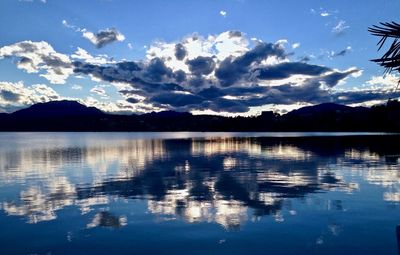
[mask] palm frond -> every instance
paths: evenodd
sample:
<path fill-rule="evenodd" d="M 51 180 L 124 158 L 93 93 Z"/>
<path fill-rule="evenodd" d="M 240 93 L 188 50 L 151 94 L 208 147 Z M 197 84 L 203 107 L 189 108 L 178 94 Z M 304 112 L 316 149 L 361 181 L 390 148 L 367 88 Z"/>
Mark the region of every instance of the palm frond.
<path fill-rule="evenodd" d="M 383 47 L 388 38 L 392 38 L 394 39 L 392 43 L 388 49 L 381 58 L 377 59 L 373 59 L 372 61 L 377 63 L 382 66 L 386 69 L 385 73 L 390 73 L 388 72 L 396 71 L 400 72 L 400 24 L 395 22 L 381 22 L 380 26 L 374 25 L 368 29 L 371 34 L 375 36 L 381 37 L 377 45 L 379 45 L 378 52 Z"/>

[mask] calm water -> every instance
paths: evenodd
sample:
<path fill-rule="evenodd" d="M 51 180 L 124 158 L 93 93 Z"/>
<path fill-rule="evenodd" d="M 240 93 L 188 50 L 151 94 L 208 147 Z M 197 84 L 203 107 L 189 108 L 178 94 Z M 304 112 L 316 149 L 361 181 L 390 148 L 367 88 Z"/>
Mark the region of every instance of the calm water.
<path fill-rule="evenodd" d="M 275 133 L 0 133 L 0 254 L 12 254 L 203 254 L 398 254 L 396 226 L 400 225 L 400 136 L 390 135 L 332 134 L 324 138 L 323 134 Z"/>

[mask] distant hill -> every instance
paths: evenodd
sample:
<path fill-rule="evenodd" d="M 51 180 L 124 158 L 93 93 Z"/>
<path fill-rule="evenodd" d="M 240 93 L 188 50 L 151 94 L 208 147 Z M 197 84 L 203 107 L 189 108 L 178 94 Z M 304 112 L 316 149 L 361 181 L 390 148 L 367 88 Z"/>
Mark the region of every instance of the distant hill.
<path fill-rule="evenodd" d="M 332 103 L 324 103 L 318 105 L 302 107 L 302 108 L 295 110 L 292 111 L 287 114 L 289 116 L 305 116 L 322 115 L 336 113 L 347 113 L 361 111 L 368 111 L 369 109 L 370 108 L 362 107 L 351 107 L 343 105 Z"/>
<path fill-rule="evenodd" d="M 51 118 L 55 117 L 80 116 L 100 116 L 105 114 L 102 111 L 94 107 L 88 107 L 75 101 L 61 100 L 63 101 L 55 101 L 43 103 L 39 103 L 31 106 L 25 109 L 19 110 L 10 115 L 18 117 L 35 118 Z"/>
<path fill-rule="evenodd" d="M 0 131 L 383 131 L 400 132 L 400 103 L 396 101 L 391 101 L 384 105 L 375 106 L 370 108 L 364 107 L 352 107 L 331 103 L 327 103 L 301 108 L 282 115 L 267 111 L 258 116 L 244 117 L 228 117 L 208 115 L 192 115 L 191 113 L 170 111 L 155 112 L 138 115 L 123 115 L 107 114 L 94 107 L 87 107 L 75 101 L 55 101 L 37 104 L 10 114 L 0 114 Z"/>

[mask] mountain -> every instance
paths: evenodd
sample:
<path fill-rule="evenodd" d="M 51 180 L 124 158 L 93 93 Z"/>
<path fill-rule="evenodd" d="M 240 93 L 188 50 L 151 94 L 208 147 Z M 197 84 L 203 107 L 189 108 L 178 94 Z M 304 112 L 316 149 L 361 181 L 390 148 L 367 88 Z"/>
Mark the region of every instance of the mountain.
<path fill-rule="evenodd" d="M 359 130 L 367 131 L 370 129 L 370 125 L 366 125 L 369 121 L 370 108 L 362 107 L 353 107 L 332 103 L 325 103 L 317 105 L 304 107 L 290 112 L 283 116 L 282 117 L 282 122 L 286 124 L 285 129 L 289 130 L 293 129 L 293 124 L 298 131 L 329 131 L 333 130 L 348 131 L 361 131 Z"/>
<path fill-rule="evenodd" d="M 87 107 L 75 101 L 54 101 L 45 103 L 36 104 L 10 114 L 0 114 L 0 131 L 383 131 L 400 132 L 400 103 L 396 101 L 391 101 L 386 104 L 372 107 L 351 107 L 343 105 L 328 103 L 305 107 L 295 110 L 283 115 L 267 111 L 258 116 L 242 117 L 228 117 L 208 115 L 195 115 L 185 112 L 168 111 L 147 113 L 140 115 L 123 115 L 107 114 L 94 107 Z"/>
<path fill-rule="evenodd" d="M 302 108 L 295 110 L 292 111 L 287 114 L 289 116 L 309 116 L 322 115 L 336 113 L 345 113 L 358 111 L 367 110 L 369 109 L 365 107 L 353 107 L 332 103 L 323 103 L 318 105 L 310 106 L 302 107 Z"/>
<path fill-rule="evenodd" d="M 59 118 L 71 116 L 79 117 L 86 116 L 99 116 L 106 115 L 101 111 L 94 107 L 88 107 L 81 104 L 75 101 L 61 100 L 63 101 L 54 101 L 43 103 L 39 103 L 31 106 L 25 109 L 19 110 L 11 114 L 13 116 L 21 118 L 21 117 L 28 118 L 55 118 L 55 117 Z"/>

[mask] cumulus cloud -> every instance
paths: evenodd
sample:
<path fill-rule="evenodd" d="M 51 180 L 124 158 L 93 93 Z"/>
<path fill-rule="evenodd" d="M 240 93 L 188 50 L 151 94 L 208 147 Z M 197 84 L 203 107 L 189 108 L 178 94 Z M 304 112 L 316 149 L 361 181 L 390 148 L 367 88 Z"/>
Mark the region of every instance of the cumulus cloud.
<path fill-rule="evenodd" d="M 103 86 L 97 86 L 91 89 L 91 94 L 100 95 L 100 100 L 91 97 L 84 99 L 85 105 L 92 105 L 106 111 L 121 112 L 129 111 L 142 112 L 157 110 L 173 110 L 199 112 L 203 111 L 239 113 L 247 113 L 256 107 L 271 105 L 315 104 L 325 102 L 338 102 L 349 103 L 386 97 L 389 92 L 369 89 L 357 91 L 344 91 L 337 88 L 349 77 L 355 77 L 361 73 L 357 68 L 338 70 L 330 67 L 308 63 L 312 60 L 294 61 L 284 47 L 283 40 L 274 43 L 248 40 L 245 34 L 239 31 L 228 31 L 217 35 L 202 36 L 195 34 L 188 36 L 177 42 L 156 42 L 148 48 L 146 58 L 140 61 L 111 61 L 105 56 L 92 56 L 86 51 L 79 48 L 73 55 L 64 57 L 61 66 L 72 70 L 67 75 L 82 76 L 88 75 L 93 81 L 112 83 L 124 100 L 110 102 L 100 101 L 108 96 Z M 35 43 L 31 42 L 22 49 L 16 50 L 3 47 L 0 51 L 6 57 L 19 57 L 19 68 L 36 71 L 43 70 L 50 66 L 60 67 L 57 61 L 35 60 L 32 65 L 29 61 L 20 60 L 25 57 L 30 58 L 25 52 L 36 52 Z M 17 97 L 5 91 L 1 96 L 10 100 Z"/>
<path fill-rule="evenodd" d="M 42 84 L 37 84 L 30 86 L 26 86 L 21 82 L 11 83 L 13 82 L 4 82 L 0 81 L 0 112 L 12 112 L 19 109 L 24 108 L 33 104 L 42 102 L 46 102 L 60 99 L 59 94 L 51 88 L 46 85 Z"/>
<path fill-rule="evenodd" d="M 392 74 L 387 74 L 384 76 L 372 76 L 366 83 L 367 85 L 371 85 L 372 87 L 376 89 L 382 87 L 389 88 L 395 88 L 398 86 L 400 78 L 398 75 Z"/>
<path fill-rule="evenodd" d="M 6 46 L 0 48 L 0 58 L 17 58 L 17 67 L 24 70 L 29 73 L 40 73 L 40 75 L 54 84 L 63 84 L 68 77 L 73 73 L 73 68 L 69 56 L 56 52 L 51 45 L 43 41 L 40 42 L 25 41 Z"/>
<path fill-rule="evenodd" d="M 90 41 L 90 42 L 98 48 L 101 48 L 113 42 L 118 41 L 123 41 L 125 40 L 125 36 L 119 32 L 119 31 L 114 28 L 110 28 L 103 30 L 99 30 L 99 31 L 95 33 L 88 31 L 83 32 L 83 37 Z"/>
<path fill-rule="evenodd" d="M 125 40 L 125 36 L 121 33 L 115 28 L 108 28 L 94 33 L 94 32 L 89 31 L 85 28 L 81 28 L 77 26 L 70 24 L 65 20 L 62 20 L 62 24 L 66 27 L 71 29 L 82 34 L 82 37 L 88 40 L 94 45 L 97 47 L 95 48 L 101 48 L 111 43 L 116 41 L 120 41 L 120 42 Z M 128 43 L 128 47 L 131 49 L 132 45 Z"/>
<path fill-rule="evenodd" d="M 78 47 L 76 51 L 70 57 L 76 60 L 80 60 L 83 61 L 87 63 L 94 64 L 100 64 L 98 65 L 114 63 L 116 62 L 112 60 L 106 55 L 100 55 L 94 56 L 90 55 L 87 51 L 79 47 Z"/>
<path fill-rule="evenodd" d="M 226 17 L 227 13 L 226 11 L 222 10 L 218 13 L 223 17 Z"/>
<path fill-rule="evenodd" d="M 184 111 L 205 111 L 243 113 L 248 112 L 250 108 L 270 104 L 317 103 L 331 101 L 333 97 L 331 90 L 341 82 L 358 71 L 356 68 L 343 71 L 336 70 L 325 66 L 313 65 L 303 62 L 291 62 L 282 42 L 272 43 L 256 41 L 253 46 L 249 48 L 249 43 L 244 34 L 238 31 L 229 31 L 219 35 L 204 37 L 193 35 L 177 43 L 167 43 L 157 42 L 149 48 L 146 61 L 125 61 L 110 65 L 96 65 L 84 63 L 75 63 L 74 73 L 90 75 L 96 79 L 113 83 L 122 83 L 130 85 L 119 91 L 129 103 L 134 104 L 138 102 L 162 109 L 170 109 Z M 230 44 L 230 52 L 225 51 L 222 58 L 219 49 L 218 44 Z"/>

